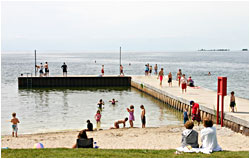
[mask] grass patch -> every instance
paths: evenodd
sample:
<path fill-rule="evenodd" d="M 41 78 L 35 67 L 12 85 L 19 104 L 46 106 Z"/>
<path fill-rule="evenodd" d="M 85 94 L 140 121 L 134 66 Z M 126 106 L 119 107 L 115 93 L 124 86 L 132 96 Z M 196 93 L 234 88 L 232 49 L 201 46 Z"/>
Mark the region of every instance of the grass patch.
<path fill-rule="evenodd" d="M 172 149 L 166 150 L 154 150 L 132 149 L 77 149 L 57 148 L 49 149 L 2 149 L 1 152 L 1 157 L 4 158 L 249 158 L 249 151 L 229 151 L 215 152 L 211 154 L 195 153 L 185 153 L 177 155 L 175 153 L 176 150 Z"/>

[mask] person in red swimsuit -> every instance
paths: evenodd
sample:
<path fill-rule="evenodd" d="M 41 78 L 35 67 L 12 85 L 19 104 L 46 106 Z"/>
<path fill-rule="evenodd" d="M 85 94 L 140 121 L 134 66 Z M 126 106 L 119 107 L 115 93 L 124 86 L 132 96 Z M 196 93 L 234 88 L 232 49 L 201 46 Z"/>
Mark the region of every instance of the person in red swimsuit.
<path fill-rule="evenodd" d="M 157 77 L 158 80 L 160 76 L 160 86 L 162 86 L 162 82 L 164 74 L 163 69 L 162 67 L 161 70 L 158 75 L 158 79 Z"/>
<path fill-rule="evenodd" d="M 102 67 L 101 72 L 103 76 L 104 74 L 104 65 L 102 65 Z"/>
<path fill-rule="evenodd" d="M 177 74 L 178 85 L 180 88 L 180 82 L 182 74 L 181 70 L 180 68 Z"/>

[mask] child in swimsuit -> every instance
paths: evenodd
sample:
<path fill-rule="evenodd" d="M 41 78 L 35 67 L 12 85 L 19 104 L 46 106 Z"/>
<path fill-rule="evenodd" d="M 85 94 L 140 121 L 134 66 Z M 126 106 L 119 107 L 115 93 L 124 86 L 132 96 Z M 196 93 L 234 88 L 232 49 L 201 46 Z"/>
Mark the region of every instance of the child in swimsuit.
<path fill-rule="evenodd" d="M 231 92 L 230 103 L 230 107 L 232 111 L 233 112 L 234 112 L 234 108 L 236 104 L 235 101 L 234 91 Z"/>
<path fill-rule="evenodd" d="M 12 125 L 12 130 L 13 128 L 12 135 L 14 138 L 14 132 L 16 137 L 17 137 L 17 133 L 18 129 L 17 124 L 20 123 L 18 119 L 17 117 L 16 119 L 16 113 L 12 113 L 12 117 L 14 118 L 11 119 Z"/>
<path fill-rule="evenodd" d="M 112 129 L 119 129 L 119 124 L 123 124 L 123 128 L 125 128 L 126 124 L 125 124 L 128 119 L 127 117 L 123 120 L 119 120 L 114 123 L 114 127 L 109 128 Z"/>
<path fill-rule="evenodd" d="M 119 102 L 113 98 L 113 99 L 108 102 L 112 102 L 110 103 L 114 105 L 116 102 Z"/>
<path fill-rule="evenodd" d="M 95 116 L 97 128 L 98 131 L 100 128 L 101 120 L 100 122 L 101 118 L 100 110 L 98 110 Z"/>
<path fill-rule="evenodd" d="M 145 112 L 146 114 L 144 106 L 142 104 L 140 107 L 142 111 L 141 114 L 141 115 L 142 128 L 145 128 L 146 121 Z"/>
<path fill-rule="evenodd" d="M 98 105 L 99 109 L 100 109 L 104 108 L 101 106 L 104 105 L 104 100 L 103 102 L 101 98 L 100 100 L 97 105 Z"/>
<path fill-rule="evenodd" d="M 128 107 L 127 110 L 129 113 L 129 122 L 132 129 L 133 127 L 133 121 L 135 120 L 134 117 L 134 106 L 132 105 L 131 104 L 130 109 Z"/>

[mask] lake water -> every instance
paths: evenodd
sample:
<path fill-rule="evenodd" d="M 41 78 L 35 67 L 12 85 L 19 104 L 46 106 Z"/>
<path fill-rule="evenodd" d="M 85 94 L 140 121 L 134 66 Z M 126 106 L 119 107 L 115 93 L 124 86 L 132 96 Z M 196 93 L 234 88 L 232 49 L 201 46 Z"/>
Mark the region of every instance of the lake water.
<path fill-rule="evenodd" d="M 102 113 L 102 127 L 105 128 L 112 126 L 114 121 L 128 116 L 127 107 L 132 104 L 136 106 L 135 113 L 135 126 L 141 126 L 140 119 L 140 111 L 139 106 L 144 103 L 147 113 L 147 125 L 152 127 L 173 124 L 175 125 L 182 124 L 181 114 L 173 110 L 168 108 L 162 103 L 155 99 L 132 88 L 112 88 L 60 89 L 31 89 L 33 90 L 18 89 L 17 78 L 21 73 L 34 73 L 34 53 L 3 53 L 1 56 L 1 81 L 1 130 L 2 134 L 10 134 L 11 130 L 11 125 L 7 120 L 11 119 L 11 113 L 15 111 L 21 122 L 19 126 L 19 133 L 31 133 L 86 128 L 86 119 L 90 119 L 95 125 L 94 118 L 97 108 L 97 101 L 102 98 L 105 102 L 105 107 Z M 179 68 L 188 76 L 192 76 L 196 85 L 217 91 L 217 76 L 226 76 L 228 81 L 228 93 L 234 90 L 236 96 L 249 99 L 249 52 L 186 52 L 136 53 L 122 53 L 122 63 L 124 67 L 124 71 L 126 75 L 144 75 L 145 63 L 149 63 L 153 66 L 157 63 L 159 68 L 163 67 L 166 75 L 171 70 L 174 79 Z M 37 63 L 48 61 L 51 76 L 62 74 L 61 66 L 64 61 L 68 66 L 68 75 L 97 75 L 101 74 L 101 65 L 105 64 L 105 75 L 117 75 L 119 72 L 119 52 L 115 53 L 41 53 L 37 52 Z M 114 98 L 119 101 L 117 105 L 113 106 L 107 101 Z M 211 72 L 212 76 L 207 76 L 207 72 Z"/>

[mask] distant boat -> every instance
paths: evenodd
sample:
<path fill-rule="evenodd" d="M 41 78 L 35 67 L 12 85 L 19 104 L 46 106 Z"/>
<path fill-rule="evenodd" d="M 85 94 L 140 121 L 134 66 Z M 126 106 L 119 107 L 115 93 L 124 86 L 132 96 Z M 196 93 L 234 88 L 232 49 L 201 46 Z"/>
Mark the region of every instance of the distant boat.
<path fill-rule="evenodd" d="M 248 49 L 242 49 L 242 51 L 248 51 Z"/>

